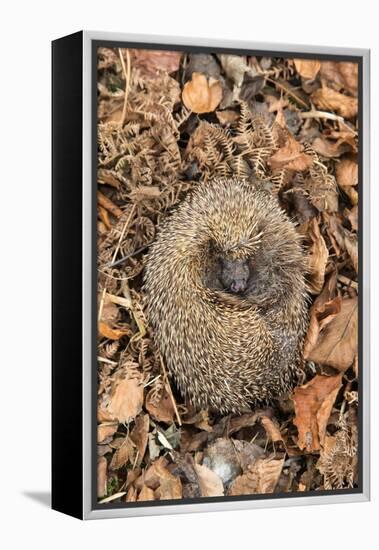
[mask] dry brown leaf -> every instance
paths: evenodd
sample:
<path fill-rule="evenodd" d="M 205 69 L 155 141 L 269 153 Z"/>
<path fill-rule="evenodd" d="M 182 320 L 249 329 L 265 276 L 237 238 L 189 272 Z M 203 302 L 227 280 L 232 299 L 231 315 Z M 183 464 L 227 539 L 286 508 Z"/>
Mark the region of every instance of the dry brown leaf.
<path fill-rule="evenodd" d="M 356 152 L 357 150 L 356 138 L 351 132 L 345 131 L 331 131 L 320 137 L 315 138 L 312 144 L 314 150 L 321 155 L 327 158 L 339 157 L 343 154 L 349 152 Z"/>
<path fill-rule="evenodd" d="M 116 382 L 108 405 L 108 412 L 121 423 L 126 423 L 131 421 L 138 415 L 142 408 L 143 402 L 143 385 L 140 378 L 128 378 L 122 379 Z"/>
<path fill-rule="evenodd" d="M 325 241 L 320 231 L 318 220 L 316 218 L 312 218 L 309 223 L 309 236 L 312 242 L 312 243 L 309 249 L 309 274 L 308 283 L 309 291 L 313 294 L 319 294 L 323 287 L 325 278 L 325 271 L 328 260 L 329 254 Z"/>
<path fill-rule="evenodd" d="M 181 52 L 162 50 L 154 50 L 132 49 L 130 51 L 132 66 L 139 69 L 143 74 L 150 77 L 157 77 L 160 71 L 164 71 L 168 73 L 171 73 L 178 70 L 182 54 Z"/>
<path fill-rule="evenodd" d="M 358 164 L 354 161 L 350 159 L 346 158 L 336 164 L 336 178 L 338 185 L 342 187 L 354 186 L 358 184 Z"/>
<path fill-rule="evenodd" d="M 286 168 L 286 169 L 298 171 L 304 171 L 310 168 L 313 163 L 313 157 L 304 152 L 304 146 L 299 142 L 287 131 L 285 146 L 282 147 L 271 156 L 268 162 L 273 170 Z"/>
<path fill-rule="evenodd" d="M 247 473 L 239 476 L 233 481 L 228 491 L 228 495 L 239 495 L 260 494 L 273 493 L 278 482 L 284 463 L 284 458 L 279 460 L 263 458 L 259 458 L 251 465 L 250 465 Z"/>
<path fill-rule="evenodd" d="M 112 340 L 118 340 L 129 333 L 130 332 L 125 330 L 119 329 L 114 329 L 109 326 L 105 323 L 101 321 L 98 324 L 98 331 L 101 336 Z"/>
<path fill-rule="evenodd" d="M 321 364 L 330 366 L 341 372 L 345 372 L 353 363 L 357 352 L 358 336 L 357 332 L 358 328 L 358 297 L 353 298 L 349 298 L 341 300 L 341 309 L 321 331 L 313 348 L 307 354 L 308 360 Z"/>
<path fill-rule="evenodd" d="M 191 80 L 185 83 L 182 94 L 183 103 L 189 110 L 195 113 L 204 113 L 213 112 L 219 104 L 222 98 L 222 87 L 220 82 L 211 78 L 208 80 L 206 76 L 200 73 L 193 72 Z"/>
<path fill-rule="evenodd" d="M 358 103 L 357 99 L 343 94 L 325 86 L 311 93 L 311 97 L 317 108 L 327 111 L 334 111 L 339 114 L 344 118 L 352 118 L 356 116 L 358 111 Z"/>
<path fill-rule="evenodd" d="M 324 442 L 327 423 L 334 403 L 341 385 L 342 375 L 339 374 L 334 376 L 327 376 L 317 375 L 308 383 L 295 389 L 292 396 L 295 406 L 295 416 L 294 423 L 298 430 L 298 447 L 309 453 L 319 451 Z"/>
<path fill-rule="evenodd" d="M 109 198 L 99 191 L 97 193 L 98 204 L 107 210 L 113 215 L 117 218 L 121 217 L 123 213 L 121 209 L 110 200 Z"/>
<path fill-rule="evenodd" d="M 274 424 L 273 420 L 266 415 L 262 415 L 260 418 L 260 421 L 265 430 L 268 437 L 274 442 L 284 442 L 279 429 L 275 423 Z"/>
<path fill-rule="evenodd" d="M 103 456 L 98 458 L 97 467 L 97 494 L 98 498 L 102 498 L 106 495 L 107 489 L 107 459 Z"/>
<path fill-rule="evenodd" d="M 236 111 L 230 110 L 224 110 L 222 111 L 216 111 L 216 114 L 217 118 L 222 125 L 228 125 L 235 122 L 239 119 L 239 115 Z"/>
<path fill-rule="evenodd" d="M 310 321 L 304 345 L 304 358 L 308 360 L 310 354 L 316 345 L 320 331 L 341 311 L 341 298 L 337 297 L 328 301 L 324 301 L 324 296 L 320 295 L 316 300 L 311 309 L 310 314 Z"/>
<path fill-rule="evenodd" d="M 144 485 L 138 496 L 138 501 L 148 501 L 155 500 L 154 491 L 150 488 L 145 485 Z"/>
<path fill-rule="evenodd" d="M 164 466 L 164 462 L 158 459 L 149 469 L 145 477 L 145 484 L 153 490 L 156 480 L 158 480 L 159 486 L 155 491 L 155 495 L 159 500 L 176 499 L 182 498 L 182 485 L 180 479 L 176 477 Z M 152 486 L 153 481 L 154 485 Z"/>
<path fill-rule="evenodd" d="M 344 213 L 350 222 L 352 230 L 357 232 L 358 228 L 358 207 L 356 204 L 351 210 L 345 209 Z"/>
<path fill-rule="evenodd" d="M 329 235 L 336 250 L 338 257 L 341 253 L 338 247 L 347 252 L 351 259 L 356 273 L 358 273 L 359 262 L 358 253 L 358 242 L 357 235 L 350 232 L 350 231 L 343 227 L 342 223 L 339 223 L 339 219 L 335 216 L 332 216 L 325 213 L 324 217 L 327 222 Z"/>
<path fill-rule="evenodd" d="M 122 443 L 113 454 L 112 459 L 110 465 L 110 470 L 116 470 L 121 468 L 130 460 L 133 455 L 133 447 L 128 437 L 121 439 L 123 439 Z"/>
<path fill-rule="evenodd" d="M 97 432 L 97 439 L 98 443 L 99 443 L 103 442 L 106 438 L 112 436 L 117 430 L 118 424 L 113 422 L 114 423 L 105 423 L 98 425 Z"/>
<path fill-rule="evenodd" d="M 136 446 L 138 452 L 138 456 L 136 459 L 136 468 L 140 465 L 143 459 L 145 454 L 148 441 L 149 423 L 149 415 L 145 414 L 146 415 L 139 415 L 136 419 L 135 426 L 131 432 L 130 437 L 133 442 Z"/>
<path fill-rule="evenodd" d="M 165 457 L 160 457 L 152 463 L 146 471 L 144 477 L 144 481 L 147 486 L 154 490 L 158 488 L 162 474 L 166 469 L 168 462 Z"/>
<path fill-rule="evenodd" d="M 297 71 L 300 75 L 302 77 L 307 80 L 314 80 L 319 72 L 321 65 L 320 61 L 316 60 L 298 59 L 294 59 L 294 63 Z"/>
<path fill-rule="evenodd" d="M 218 475 L 207 467 L 203 465 L 197 464 L 193 464 L 198 478 L 201 492 L 201 496 L 205 497 L 214 496 L 224 496 L 224 490 L 222 481 Z"/>
<path fill-rule="evenodd" d="M 346 62 L 322 61 L 321 64 L 320 75 L 322 79 L 326 81 L 330 86 L 338 91 L 344 89 L 354 96 L 357 96 L 358 88 L 358 63 Z"/>
<path fill-rule="evenodd" d="M 149 413 L 155 420 L 160 421 L 167 423 L 171 423 L 174 419 L 175 413 L 171 397 L 169 393 L 166 388 L 163 389 L 160 400 L 157 403 L 154 398 L 154 387 L 148 393 L 146 397 L 145 406 L 146 409 Z"/>

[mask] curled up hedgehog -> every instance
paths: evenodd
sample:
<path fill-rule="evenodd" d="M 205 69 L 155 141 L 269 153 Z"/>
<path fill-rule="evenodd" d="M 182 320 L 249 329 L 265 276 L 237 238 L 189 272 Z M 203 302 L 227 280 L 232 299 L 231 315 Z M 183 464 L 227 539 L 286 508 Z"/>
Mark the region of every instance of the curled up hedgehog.
<path fill-rule="evenodd" d="M 209 408 L 220 413 L 241 413 L 256 403 L 278 397 L 294 387 L 302 368 L 302 346 L 307 323 L 306 260 L 298 235 L 293 224 L 271 194 L 250 183 L 233 178 L 227 179 L 221 178 L 201 185 L 188 195 L 174 212 L 161 225 L 156 239 L 150 249 L 144 276 L 144 288 L 147 316 L 154 333 L 154 339 L 169 372 L 183 396 L 197 408 Z"/>

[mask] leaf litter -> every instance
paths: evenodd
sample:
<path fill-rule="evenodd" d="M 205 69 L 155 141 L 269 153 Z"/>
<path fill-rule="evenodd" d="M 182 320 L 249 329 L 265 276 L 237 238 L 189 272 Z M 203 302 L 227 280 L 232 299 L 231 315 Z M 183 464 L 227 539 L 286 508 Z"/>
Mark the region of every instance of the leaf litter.
<path fill-rule="evenodd" d="M 358 264 L 358 176 L 357 65 L 333 61 L 202 54 L 134 49 L 98 48 L 98 494 L 99 502 L 125 502 L 291 492 L 309 492 L 357 486 L 357 442 L 358 370 L 357 366 Z M 191 189 L 214 177 L 234 175 L 256 181 L 274 194 L 296 225 L 309 257 L 308 286 L 310 297 L 309 325 L 304 347 L 305 369 L 302 384 L 291 393 L 244 415 L 220 416 L 209 411 L 195 411 L 184 402 L 166 373 L 145 318 L 141 288 L 147 252 L 156 235 L 157 227 Z"/>

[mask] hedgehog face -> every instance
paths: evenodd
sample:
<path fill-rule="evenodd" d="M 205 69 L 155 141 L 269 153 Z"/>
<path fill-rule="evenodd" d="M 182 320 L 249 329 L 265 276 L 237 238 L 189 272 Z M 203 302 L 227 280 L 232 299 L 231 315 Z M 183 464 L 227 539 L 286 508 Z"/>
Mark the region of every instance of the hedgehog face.
<path fill-rule="evenodd" d="M 219 259 L 220 265 L 220 280 L 225 290 L 229 290 L 230 292 L 238 294 L 245 292 L 250 276 L 250 271 L 248 261 L 244 259 L 236 259 L 222 258 Z"/>

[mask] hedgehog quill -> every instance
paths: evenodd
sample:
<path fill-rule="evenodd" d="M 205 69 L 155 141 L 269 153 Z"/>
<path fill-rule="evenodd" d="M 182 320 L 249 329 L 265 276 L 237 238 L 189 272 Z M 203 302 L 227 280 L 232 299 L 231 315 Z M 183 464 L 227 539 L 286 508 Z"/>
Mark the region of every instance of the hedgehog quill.
<path fill-rule="evenodd" d="M 292 389 L 297 382 L 303 368 L 302 347 L 307 324 L 306 259 L 296 229 L 275 198 L 268 192 L 246 181 L 233 178 L 219 178 L 203 184 L 189 194 L 178 207 L 161 225 L 156 239 L 150 249 L 144 275 L 144 289 L 147 316 L 153 330 L 155 341 L 170 374 L 184 398 L 197 408 L 209 408 L 220 413 L 240 413 L 260 402 L 277 397 Z"/>

